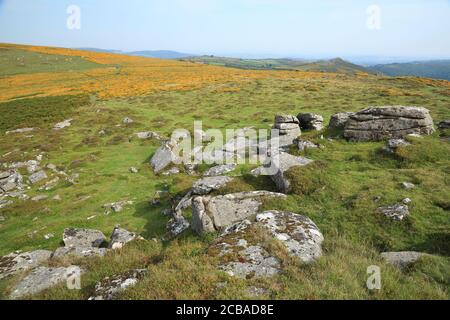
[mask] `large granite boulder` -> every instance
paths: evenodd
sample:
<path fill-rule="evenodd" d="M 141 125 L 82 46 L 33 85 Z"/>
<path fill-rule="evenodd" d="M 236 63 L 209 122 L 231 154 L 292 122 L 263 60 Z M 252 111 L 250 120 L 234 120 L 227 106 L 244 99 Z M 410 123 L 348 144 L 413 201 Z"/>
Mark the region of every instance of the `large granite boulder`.
<path fill-rule="evenodd" d="M 63 241 L 66 247 L 100 247 L 106 240 L 105 235 L 101 232 L 97 230 L 83 229 L 72 228 L 68 228 L 64 230 L 63 237 Z"/>
<path fill-rule="evenodd" d="M 279 147 L 283 148 L 293 144 L 295 140 L 301 135 L 301 131 L 298 120 L 295 116 L 289 115 L 276 115 L 275 118 L 275 123 L 273 129 L 279 129 Z"/>
<path fill-rule="evenodd" d="M 64 268 L 65 267 L 56 268 L 40 267 L 34 270 L 27 276 L 18 283 L 12 290 L 10 297 L 12 299 L 18 299 L 23 298 L 27 296 L 37 294 L 45 290 L 60 284 L 71 279 L 75 276 L 81 274 L 80 268 L 75 266 Z"/>
<path fill-rule="evenodd" d="M 175 148 L 178 146 L 175 140 L 170 140 L 163 143 L 161 147 L 156 151 L 151 160 L 150 164 L 153 169 L 155 173 L 159 173 L 174 162 L 179 159 L 178 155 L 175 152 Z"/>
<path fill-rule="evenodd" d="M 22 253 L 12 253 L 8 255 L 4 256 L 0 258 L 0 280 L 7 277 L 36 267 L 50 259 L 52 255 L 52 251 L 42 250 L 35 250 L 37 251 Z"/>
<path fill-rule="evenodd" d="M 94 295 L 88 299 L 90 300 L 112 300 L 118 296 L 119 294 L 127 289 L 132 287 L 138 283 L 147 273 L 147 269 L 137 269 L 133 270 L 130 270 L 121 274 L 115 275 L 104 279 L 96 284 Z"/>
<path fill-rule="evenodd" d="M 279 198 L 284 199 L 287 197 L 283 194 L 266 191 L 255 191 L 251 192 L 244 192 L 217 196 L 211 197 L 212 196 L 195 197 L 192 204 L 193 208 L 192 225 L 192 229 L 200 235 L 217 231 L 222 229 L 234 223 L 248 218 L 258 213 L 264 198 Z"/>
<path fill-rule="evenodd" d="M 299 121 L 301 129 L 306 130 L 314 130 L 319 131 L 323 129 L 324 127 L 323 123 L 324 121 L 323 117 L 320 115 L 312 113 L 300 113 L 297 117 Z"/>
<path fill-rule="evenodd" d="M 312 263 L 322 255 L 322 250 L 321 246 L 324 239 L 317 226 L 309 218 L 290 212 L 268 211 L 256 215 L 254 222 L 247 219 L 236 223 L 224 229 L 219 238 L 209 247 L 209 253 L 219 257 L 219 269 L 233 276 L 241 278 L 251 278 L 270 277 L 279 273 L 282 268 L 282 264 L 266 246 L 267 238 L 276 238 L 286 249 L 287 253 L 302 263 Z"/>
<path fill-rule="evenodd" d="M 354 115 L 354 113 L 352 112 L 340 112 L 342 113 L 337 113 L 332 116 L 329 123 L 329 128 L 332 129 L 339 129 L 341 130 L 345 128 L 345 126 L 350 118 L 350 116 Z"/>
<path fill-rule="evenodd" d="M 387 139 L 392 139 L 401 138 L 410 134 L 427 135 L 434 132 L 433 124 L 433 120 L 430 115 L 429 110 L 421 107 L 390 106 L 384 107 L 370 107 L 352 115 L 345 126 L 344 135 L 347 139 L 354 141 L 377 141 Z"/>

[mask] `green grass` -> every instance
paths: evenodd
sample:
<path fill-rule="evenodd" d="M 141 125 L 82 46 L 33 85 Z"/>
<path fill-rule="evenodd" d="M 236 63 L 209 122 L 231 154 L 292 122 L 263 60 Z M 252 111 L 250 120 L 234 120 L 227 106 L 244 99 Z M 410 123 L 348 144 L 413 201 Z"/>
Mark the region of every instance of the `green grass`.
<path fill-rule="evenodd" d="M 73 57 L 58 55 L 52 55 L 10 48 L 0 48 L 0 77 L 13 75 L 37 73 L 52 72 L 62 72 L 81 71 L 104 67 L 104 66 L 85 60 L 80 57 Z"/>
<path fill-rule="evenodd" d="M 342 75 L 335 78 L 325 76 L 319 79 L 253 80 L 239 86 L 239 92 L 221 92 L 222 86 L 212 85 L 193 91 L 157 93 L 149 96 L 87 103 L 84 97 L 30 98 L 1 105 L 1 130 L 30 126 L 43 127 L 29 138 L 18 135 L 0 135 L 0 162 L 7 162 L 30 159 L 43 151 L 47 152 L 43 164 L 54 163 L 67 172 L 81 174 L 77 185 L 61 182 L 55 190 L 46 192 L 51 198 L 42 202 L 18 201 L 0 212 L 7 219 L 0 223 L 0 256 L 18 250 L 55 249 L 61 245 L 62 231 L 67 227 L 84 227 L 102 230 L 108 237 L 116 224 L 143 235 L 148 241 L 135 243 L 102 259 L 78 261 L 55 261 L 52 265 L 80 264 L 90 271 L 83 277 L 81 291 L 68 291 L 61 286 L 32 298 L 59 299 L 86 299 L 92 293 L 96 281 L 131 268 L 148 268 L 149 274 L 140 284 L 122 295 L 123 299 L 221 299 L 246 298 L 245 288 L 250 285 L 262 286 L 271 292 L 264 298 L 291 299 L 447 299 L 450 275 L 449 248 L 449 141 L 441 138 L 438 133 L 425 138 L 412 140 L 413 145 L 393 156 L 379 152 L 384 143 L 352 143 L 336 138 L 337 132 L 305 133 L 304 137 L 324 145 L 324 149 L 308 150 L 305 155 L 320 164 L 312 166 L 312 170 L 294 172 L 296 189 L 285 202 L 265 203 L 266 208 L 290 210 L 310 217 L 319 227 L 325 236 L 324 255 L 316 264 L 304 266 L 288 259 L 284 263 L 286 272 L 272 279 L 246 281 L 229 278 L 215 269 L 215 258 L 206 254 L 211 238 L 199 238 L 190 232 L 171 242 L 153 241 L 164 236 L 167 219 L 160 214 L 162 210 L 170 206 L 170 197 L 157 206 L 148 204 L 157 190 L 168 190 L 172 197 L 183 194 L 196 178 L 185 175 L 167 177 L 154 175 L 147 161 L 158 147 L 158 142 L 133 139 L 134 132 L 150 130 L 169 135 L 176 127 L 192 130 L 194 120 L 204 119 L 204 128 L 239 128 L 251 126 L 269 129 L 276 113 L 318 112 L 328 119 L 334 112 L 359 110 L 369 105 L 422 105 L 430 109 L 436 122 L 450 117 L 450 96 L 438 93 L 444 89 L 420 84 L 411 80 L 369 77 L 363 78 Z M 383 263 L 378 253 L 387 250 L 417 250 L 433 254 L 405 272 L 401 272 Z M 220 193 L 262 189 L 274 190 L 274 184 L 266 177 L 254 178 L 247 174 L 253 166 L 243 165 L 231 175 L 243 174 Z M 412 198 L 411 216 L 401 223 L 388 220 L 376 213 L 376 207 L 396 203 L 406 197 Z M 369 265 L 379 265 L 382 269 L 382 290 L 372 293 L 365 288 L 366 270 Z M 134 204 L 120 213 L 104 214 L 103 204 L 123 199 L 133 200 Z M 6 298 L 11 287 L 20 279 L 20 275 L 0 282 L 0 297 Z M 56 132 L 50 130 L 54 123 L 70 116 L 74 119 L 72 127 Z M 400 187 L 401 181 L 411 181 L 418 186 L 409 192 Z M 126 115 L 136 121 L 126 126 L 121 122 Z M 140 168 L 138 175 L 127 172 L 130 166 Z M 320 134 L 331 137 L 334 141 L 320 140 Z M 222 290 L 216 287 L 218 282 L 228 282 Z M 45 241 L 44 234 L 54 233 L 55 237 Z M 32 196 L 40 193 L 34 188 L 27 193 Z M 63 201 L 50 200 L 59 193 Z M 100 130 L 107 132 L 104 136 L 97 135 Z"/>

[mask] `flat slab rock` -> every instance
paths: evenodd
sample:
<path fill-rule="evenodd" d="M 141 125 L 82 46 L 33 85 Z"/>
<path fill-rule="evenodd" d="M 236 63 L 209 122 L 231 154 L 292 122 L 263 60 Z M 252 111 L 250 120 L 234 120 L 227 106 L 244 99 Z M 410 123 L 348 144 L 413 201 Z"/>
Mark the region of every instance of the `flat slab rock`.
<path fill-rule="evenodd" d="M 147 273 L 147 269 L 134 269 L 121 274 L 106 278 L 96 284 L 95 289 L 95 294 L 88 299 L 90 300 L 113 300 L 119 294 L 125 290 L 137 284 Z"/>
<path fill-rule="evenodd" d="M 254 191 L 252 192 L 245 192 L 216 196 L 203 196 L 195 197 L 192 202 L 193 211 L 192 222 L 192 229 L 200 235 L 217 231 L 227 227 L 236 222 L 241 221 L 249 217 L 258 213 L 262 203 L 262 199 L 267 198 L 278 198 L 285 199 L 286 195 L 279 193 L 275 193 L 267 191 Z"/>
<path fill-rule="evenodd" d="M 106 239 L 105 235 L 101 232 L 97 230 L 86 229 L 70 228 L 64 229 L 63 240 L 66 247 L 100 247 Z"/>
<path fill-rule="evenodd" d="M 36 250 L 36 251 L 17 254 L 18 253 L 12 253 L 8 255 L 4 256 L 0 258 L 0 279 L 34 268 L 47 261 L 51 258 L 53 252 L 45 250 Z"/>
<path fill-rule="evenodd" d="M 81 272 L 80 268 L 75 266 L 71 266 L 66 268 L 63 267 L 57 268 L 40 267 L 35 269 L 27 276 L 14 287 L 10 295 L 10 299 L 19 299 L 31 295 L 37 294 L 44 290 L 48 289 L 64 282 L 71 278 L 75 273 L 80 274 Z"/>
<path fill-rule="evenodd" d="M 212 192 L 213 191 L 218 190 L 233 180 L 233 178 L 225 176 L 216 176 L 212 177 L 206 177 L 199 180 L 194 183 L 192 189 L 193 194 L 198 195 L 206 195 Z"/>
<path fill-rule="evenodd" d="M 376 141 L 393 138 L 401 138 L 410 134 L 427 135 L 434 132 L 433 121 L 430 115 L 429 110 L 421 107 L 393 106 L 387 106 L 383 107 L 370 107 L 361 111 L 351 115 L 345 126 L 344 133 L 344 137 L 350 140 L 357 141 Z"/>
<path fill-rule="evenodd" d="M 215 166 L 207 170 L 204 174 L 204 176 L 219 176 L 233 171 L 237 168 L 236 164 L 226 164 L 224 165 Z"/>
<path fill-rule="evenodd" d="M 242 278 L 253 278 L 270 277 L 277 274 L 281 271 L 282 265 L 278 259 L 269 253 L 263 245 L 265 237 L 273 237 L 279 240 L 286 248 L 287 252 L 294 257 L 298 258 L 300 262 L 307 263 L 312 263 L 322 255 L 321 245 L 324 239 L 321 233 L 315 224 L 309 218 L 290 212 L 268 211 L 257 215 L 255 223 L 248 220 L 244 220 L 234 224 L 225 229 L 221 235 L 209 249 L 209 253 L 219 257 L 219 269 L 224 271 L 231 276 Z M 257 229 L 264 233 L 258 238 L 256 230 Z"/>
<path fill-rule="evenodd" d="M 61 247 L 57 249 L 54 251 L 52 258 L 61 258 L 71 256 L 79 258 L 99 257 L 103 257 L 107 254 L 108 250 L 106 248 L 86 247 Z"/>
<path fill-rule="evenodd" d="M 150 164 L 153 169 L 155 173 L 159 173 L 174 162 L 176 162 L 179 158 L 174 151 L 178 146 L 176 142 L 172 140 L 170 140 L 163 143 L 160 148 L 156 151 L 151 160 Z"/>
<path fill-rule="evenodd" d="M 385 252 L 381 254 L 381 257 L 388 263 L 400 269 L 402 269 L 406 268 L 411 265 L 417 261 L 422 257 L 427 255 L 428 254 L 418 252 L 410 251 L 405 251 L 403 252 Z"/>

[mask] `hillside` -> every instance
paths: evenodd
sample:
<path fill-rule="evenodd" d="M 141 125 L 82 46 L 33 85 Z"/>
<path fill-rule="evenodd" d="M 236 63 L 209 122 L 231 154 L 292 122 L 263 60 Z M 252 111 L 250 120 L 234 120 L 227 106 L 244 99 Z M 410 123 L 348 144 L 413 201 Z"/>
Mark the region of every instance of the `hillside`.
<path fill-rule="evenodd" d="M 429 78 L 437 79 L 450 80 L 450 60 L 437 60 L 433 61 L 425 61 L 405 63 L 400 63 L 386 64 L 376 65 L 368 68 L 371 70 L 382 73 L 386 75 L 393 76 L 411 76 Z"/>
<path fill-rule="evenodd" d="M 187 61 L 197 63 L 202 63 L 212 65 L 243 69 L 266 70 L 292 70 L 303 71 L 328 72 L 349 74 L 364 73 L 375 73 L 361 66 L 356 65 L 339 58 L 328 60 L 311 61 L 294 59 L 245 59 L 209 56 L 198 56 L 179 59 L 182 61 Z"/>
<path fill-rule="evenodd" d="M 408 137 L 408 148 L 400 147 L 391 153 L 384 151 L 385 141 L 352 142 L 344 139 L 340 130 L 327 128 L 330 118 L 337 112 L 355 112 L 370 106 L 422 106 L 429 109 L 435 124 L 450 117 L 450 82 L 420 78 L 396 78 L 373 75 L 341 60 L 311 63 L 273 70 L 292 61 L 275 60 L 269 71 L 250 68 L 228 68 L 189 61 L 165 60 L 109 53 L 46 47 L 0 44 L 0 87 L 0 264 L 0 299 L 14 298 L 24 280 L 36 275 L 34 270 L 11 272 L 11 262 L 17 253 L 44 250 L 43 270 L 79 266 L 83 271 L 80 290 L 69 290 L 63 282 L 19 298 L 52 300 L 67 299 L 86 300 L 96 294 L 96 283 L 137 269 L 141 271 L 135 285 L 115 295 L 114 299 L 275 299 L 286 300 L 351 299 L 450 299 L 449 132 L 444 129 L 423 137 Z M 303 111 L 323 115 L 325 127 L 319 131 L 303 130 L 301 138 L 319 147 L 301 150 L 297 144 L 290 145 L 288 151 L 291 156 L 308 158 L 312 163 L 286 172 L 293 186 L 288 194 L 249 203 L 261 211 L 276 210 L 304 216 L 312 220 L 318 230 L 310 226 L 306 234 L 293 234 L 291 240 L 302 241 L 320 233 L 323 237 L 320 254 L 310 263 L 299 262 L 284 245 L 286 234 L 270 237 L 254 224 L 236 249 L 220 255 L 220 244 L 225 248 L 236 239 L 219 238 L 219 231 L 199 235 L 190 228 L 177 236 L 169 233 L 174 209 L 214 164 L 178 165 L 156 172 L 149 163 L 176 129 L 185 129 L 194 136 L 194 121 L 203 121 L 203 130 L 216 129 L 223 134 L 228 129 L 270 129 L 279 114 L 297 115 Z M 227 184 L 210 190 L 199 187 L 206 198 L 230 199 L 230 194 L 255 191 L 280 192 L 271 177 L 252 173 L 260 164 L 243 163 L 225 173 Z M 236 277 L 218 267 L 219 262 L 236 260 L 246 268 L 255 259 L 274 274 L 257 278 L 252 271 L 245 277 Z M 380 254 L 388 251 L 415 251 L 427 254 L 403 270 L 389 264 Z M 402 221 L 395 221 L 379 213 L 379 208 L 403 202 L 408 198 L 409 215 Z M 77 239 L 72 228 L 96 230 L 87 249 L 81 245 L 79 252 L 68 244 Z M 369 266 L 379 266 L 383 284 L 380 290 L 369 290 L 367 284 Z M 110 236 L 117 226 L 132 233 L 132 241 L 114 246 Z M 193 225 L 194 210 L 186 206 L 182 211 L 183 217 Z M 239 255 L 245 248 L 250 253 L 246 260 Z M 292 234 L 292 224 L 283 229 Z M 238 65 L 259 62 L 237 61 Z M 298 225 L 305 227 L 305 217 Z M 227 211 L 229 206 L 216 206 Z"/>

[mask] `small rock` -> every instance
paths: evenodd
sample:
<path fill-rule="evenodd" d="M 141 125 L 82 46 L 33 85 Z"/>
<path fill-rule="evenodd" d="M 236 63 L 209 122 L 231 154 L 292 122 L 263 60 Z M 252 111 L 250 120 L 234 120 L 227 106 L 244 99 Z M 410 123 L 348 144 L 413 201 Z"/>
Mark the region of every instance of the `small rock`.
<path fill-rule="evenodd" d="M 88 299 L 90 300 L 112 300 L 119 294 L 125 290 L 133 286 L 147 274 L 147 270 L 143 269 L 134 269 L 121 274 L 106 278 L 96 284 L 95 288 L 95 292 L 93 296 Z"/>
<path fill-rule="evenodd" d="M 68 119 L 68 120 L 63 121 L 59 123 L 55 124 L 54 129 L 55 130 L 60 130 L 71 126 L 72 119 Z"/>
<path fill-rule="evenodd" d="M 116 213 L 122 212 L 123 211 L 125 206 L 128 206 L 133 204 L 133 202 L 132 201 L 125 200 L 121 201 L 112 203 L 104 204 L 103 207 L 106 210 L 111 210 Z"/>
<path fill-rule="evenodd" d="M 44 237 L 47 241 L 48 240 L 54 237 L 54 234 L 53 233 L 49 233 L 49 234 L 44 235 Z"/>
<path fill-rule="evenodd" d="M 36 130 L 33 128 L 20 128 L 22 129 L 17 129 L 9 131 L 6 131 L 5 133 L 6 135 L 10 134 L 21 133 L 25 133 L 30 132 Z"/>
<path fill-rule="evenodd" d="M 139 170 L 138 169 L 134 167 L 130 167 L 129 170 L 129 172 L 135 174 L 139 172 Z"/>
<path fill-rule="evenodd" d="M 415 187 L 415 185 L 411 183 L 407 182 L 402 182 L 401 185 L 404 189 L 408 190 L 416 188 Z"/>
<path fill-rule="evenodd" d="M 122 121 L 123 124 L 131 124 L 135 121 L 134 120 L 128 117 L 125 117 Z"/>
<path fill-rule="evenodd" d="M 171 235 L 175 237 L 179 235 L 189 228 L 190 226 L 189 222 L 182 216 L 176 216 L 169 221 L 167 225 L 167 230 Z"/>
<path fill-rule="evenodd" d="M 41 170 L 41 171 L 35 173 L 30 176 L 29 179 L 28 179 L 31 184 L 35 184 L 43 180 L 47 179 L 47 176 L 45 172 Z"/>
<path fill-rule="evenodd" d="M 40 201 L 48 199 L 48 196 L 46 195 L 38 195 L 30 199 L 33 201 Z"/>
<path fill-rule="evenodd" d="M 177 162 L 179 158 L 174 151 L 179 145 L 175 141 L 171 140 L 165 142 L 156 152 L 152 158 L 150 163 L 155 173 L 159 173 L 173 162 Z"/>
<path fill-rule="evenodd" d="M 268 289 L 252 286 L 246 288 L 246 294 L 247 296 L 252 298 L 256 298 L 269 295 L 269 290 L 266 290 Z"/>
<path fill-rule="evenodd" d="M 13 203 L 13 201 L 9 200 L 4 200 L 0 199 L 0 209 L 1 209 L 5 208 Z"/>
<path fill-rule="evenodd" d="M 180 173 L 180 170 L 176 167 L 174 167 L 164 172 L 163 175 L 166 176 L 175 175 Z"/>
<path fill-rule="evenodd" d="M 109 246 L 109 248 L 114 250 L 119 249 L 120 249 L 127 243 L 132 241 L 136 239 L 140 239 L 143 240 L 143 238 L 134 233 L 128 231 L 117 226 L 114 230 L 111 236 L 111 240 Z"/>
<path fill-rule="evenodd" d="M 306 149 L 313 148 L 319 148 L 319 145 L 316 144 L 310 141 L 303 140 L 299 140 L 298 143 L 298 147 L 300 152 L 302 152 L 306 150 Z"/>
<path fill-rule="evenodd" d="M 410 198 L 406 198 L 402 200 L 402 203 L 406 205 L 410 204 L 411 202 L 412 204 L 412 200 Z"/>
<path fill-rule="evenodd" d="M 406 251 L 404 252 L 386 252 L 381 254 L 381 257 L 388 263 L 400 269 L 404 269 L 408 267 L 417 261 L 422 257 L 426 255 L 427 254 L 411 251 Z"/>
<path fill-rule="evenodd" d="M 438 125 L 439 129 L 443 130 L 444 129 L 449 129 L 450 127 L 450 119 L 445 120 L 441 121 Z"/>
<path fill-rule="evenodd" d="M 405 217 L 409 215 L 409 209 L 407 205 L 403 205 L 397 204 L 391 206 L 381 207 L 377 209 L 378 212 L 383 214 L 387 217 L 395 220 L 402 221 Z"/>
<path fill-rule="evenodd" d="M 61 201 L 62 200 L 60 195 L 55 195 L 52 199 L 56 201 Z"/>

